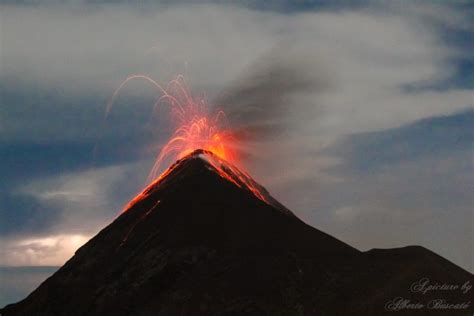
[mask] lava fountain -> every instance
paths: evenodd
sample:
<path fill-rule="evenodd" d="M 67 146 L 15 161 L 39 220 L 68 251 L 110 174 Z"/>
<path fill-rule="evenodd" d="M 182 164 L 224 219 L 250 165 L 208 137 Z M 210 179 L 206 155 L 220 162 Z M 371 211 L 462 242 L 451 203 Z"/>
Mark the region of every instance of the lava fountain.
<path fill-rule="evenodd" d="M 149 76 L 139 74 L 130 76 L 123 81 L 114 92 L 107 105 L 106 112 L 106 118 L 113 107 L 114 102 L 121 89 L 129 82 L 133 80 L 143 80 L 149 83 L 157 90 L 158 96 L 153 106 L 152 115 L 156 115 L 158 107 L 168 107 L 170 121 L 174 127 L 174 131 L 158 153 L 149 175 L 149 187 L 139 194 L 126 206 L 125 211 L 147 195 L 152 187 L 156 185 L 173 170 L 173 165 L 159 175 L 158 174 L 163 168 L 163 163 L 171 163 L 197 151 L 208 152 L 207 161 L 218 172 L 220 176 L 230 181 L 236 185 L 251 192 L 259 199 L 270 204 L 267 194 L 247 173 L 234 166 L 239 163 L 237 150 L 239 141 L 232 130 L 228 127 L 226 115 L 222 110 L 211 111 L 205 98 L 194 96 L 188 87 L 182 74 L 171 80 L 165 88 Z"/>
<path fill-rule="evenodd" d="M 237 140 L 233 133 L 228 127 L 226 116 L 222 110 L 211 111 L 205 97 L 192 95 L 184 77 L 180 75 L 170 81 L 165 88 L 149 76 L 139 74 L 130 76 L 123 81 L 114 92 L 107 105 L 106 116 L 111 112 L 114 102 L 121 89 L 129 82 L 133 80 L 144 80 L 149 83 L 157 90 L 158 96 L 153 106 L 152 115 L 156 114 L 159 107 L 165 106 L 169 109 L 170 121 L 174 127 L 174 131 L 168 141 L 161 149 L 157 156 L 149 176 L 150 181 L 156 179 L 165 162 L 170 163 L 183 157 L 198 149 L 206 150 L 231 163 L 237 163 Z"/>

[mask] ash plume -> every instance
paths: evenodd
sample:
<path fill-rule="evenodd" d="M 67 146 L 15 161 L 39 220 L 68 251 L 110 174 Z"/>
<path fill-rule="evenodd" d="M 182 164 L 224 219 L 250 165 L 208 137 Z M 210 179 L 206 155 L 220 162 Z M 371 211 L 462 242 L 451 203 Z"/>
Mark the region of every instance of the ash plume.
<path fill-rule="evenodd" d="M 320 51 L 310 50 L 300 47 L 292 47 L 292 43 L 286 42 L 279 44 L 248 66 L 241 76 L 229 85 L 216 99 L 213 103 L 224 110 L 231 124 L 245 135 L 244 139 L 255 140 L 265 140 L 271 137 L 278 137 L 285 128 L 304 113 L 309 113 L 313 116 L 322 107 L 317 95 L 332 89 L 335 83 L 333 76 L 325 62 L 326 59 Z M 310 102 L 303 97 L 311 96 Z"/>

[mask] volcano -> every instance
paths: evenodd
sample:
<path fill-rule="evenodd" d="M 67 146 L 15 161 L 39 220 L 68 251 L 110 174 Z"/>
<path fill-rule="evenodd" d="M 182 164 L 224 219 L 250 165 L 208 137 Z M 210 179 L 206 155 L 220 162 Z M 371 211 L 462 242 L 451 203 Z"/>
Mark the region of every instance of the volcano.
<path fill-rule="evenodd" d="M 397 305 L 401 315 L 431 315 L 437 312 L 453 315 L 473 315 L 471 302 L 458 308 L 436 310 L 428 305 L 432 300 L 443 299 L 448 304 L 465 304 L 472 299 L 472 291 L 462 292 L 460 286 L 474 283 L 471 274 L 423 247 L 415 246 L 393 249 L 378 249 L 362 252 L 306 224 L 276 200 L 247 174 L 208 151 L 198 150 L 179 160 L 132 201 L 119 217 L 78 250 L 72 258 L 25 299 L 0 311 L 1 315 L 286 315 L 377 315 L 392 314 Z M 413 285 L 425 279 L 431 284 L 459 285 L 458 290 L 430 291 L 424 293 L 412 289 Z M 399 298 L 407 300 L 411 305 L 396 303 Z M 424 307 L 415 308 L 418 303 Z"/>

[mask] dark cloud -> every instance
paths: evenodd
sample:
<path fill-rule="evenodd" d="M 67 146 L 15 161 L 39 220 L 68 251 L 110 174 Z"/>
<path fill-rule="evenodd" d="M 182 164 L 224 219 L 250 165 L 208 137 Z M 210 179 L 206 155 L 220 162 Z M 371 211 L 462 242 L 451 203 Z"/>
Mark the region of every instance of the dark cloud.
<path fill-rule="evenodd" d="M 14 187 L 19 183 L 39 177 L 46 177 L 69 170 L 84 168 L 90 168 L 93 164 L 92 156 L 94 143 L 86 143 L 74 142 L 55 143 L 22 143 L 18 142 L 0 145 L 0 172 L 2 175 L 2 181 L 0 185 L 3 189 Z"/>
<path fill-rule="evenodd" d="M 0 193 L 0 218 L 2 219 L 0 222 L 0 238 L 5 236 L 16 235 L 20 236 L 24 235 L 29 236 L 39 234 L 49 233 L 58 222 L 62 210 L 43 204 L 36 198 L 28 194 L 14 193 Z"/>
<path fill-rule="evenodd" d="M 57 91 L 20 85 L 15 88 L 4 81 L 0 87 L 3 105 L 0 109 L 1 127 L 2 131 L 0 141 L 0 172 L 2 176 L 0 187 L 7 191 L 13 189 L 18 185 L 41 177 L 45 178 L 66 172 L 72 172 L 111 165 L 120 164 L 148 158 L 154 155 L 155 146 L 165 135 L 158 137 L 153 133 L 156 128 L 153 123 L 165 129 L 166 125 L 161 119 L 150 120 L 151 102 L 153 98 L 148 90 L 139 96 L 131 96 L 125 91 L 118 97 L 115 105 L 109 116 L 105 120 L 105 99 L 99 95 L 65 95 Z"/>
<path fill-rule="evenodd" d="M 402 127 L 378 132 L 362 133 L 349 136 L 325 151 L 329 154 L 344 157 L 344 161 L 350 169 L 359 173 L 363 173 L 368 171 L 375 172 L 380 169 L 391 165 L 428 157 L 444 156 L 456 152 L 464 152 L 467 160 L 474 140 L 474 130 L 470 127 L 474 126 L 474 109 L 448 116 L 436 117 L 422 120 Z"/>

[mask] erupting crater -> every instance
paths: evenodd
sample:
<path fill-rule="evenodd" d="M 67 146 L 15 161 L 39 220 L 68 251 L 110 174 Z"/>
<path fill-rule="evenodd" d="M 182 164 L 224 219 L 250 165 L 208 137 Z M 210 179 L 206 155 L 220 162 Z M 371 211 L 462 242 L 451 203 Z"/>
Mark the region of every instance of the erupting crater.
<path fill-rule="evenodd" d="M 230 128 L 224 111 L 217 109 L 212 110 L 204 96 L 193 95 L 188 87 L 185 78 L 181 75 L 170 81 L 167 86 L 163 87 L 156 81 L 148 76 L 139 74 L 130 76 L 123 81 L 115 91 L 107 105 L 105 116 L 106 119 L 113 107 L 114 102 L 122 88 L 129 82 L 133 80 L 144 80 L 153 86 L 158 95 L 152 109 L 151 118 L 157 118 L 157 114 L 161 107 L 169 110 L 167 120 L 173 131 L 168 140 L 161 148 L 149 175 L 149 182 L 154 181 L 164 165 L 185 157 L 199 149 L 212 154 L 233 164 L 238 161 L 238 152 L 241 146 L 240 141 L 237 137 L 235 131 Z M 238 178 L 244 178 L 240 174 Z M 218 160 L 213 158 L 214 162 Z M 256 190 L 254 193 L 258 195 Z"/>
<path fill-rule="evenodd" d="M 209 150 L 201 149 L 197 149 L 178 160 L 147 186 L 144 190 L 128 203 L 124 210 L 124 213 L 138 202 L 148 197 L 153 192 L 157 190 L 162 186 L 165 186 L 167 181 L 175 177 L 171 176 L 185 164 L 193 160 L 200 160 L 208 170 L 219 175 L 219 176 L 235 185 L 239 188 L 248 192 L 265 203 L 274 207 L 288 214 L 292 214 L 289 210 L 271 196 L 265 188 L 259 184 L 245 171 L 243 171 L 223 158 Z"/>

